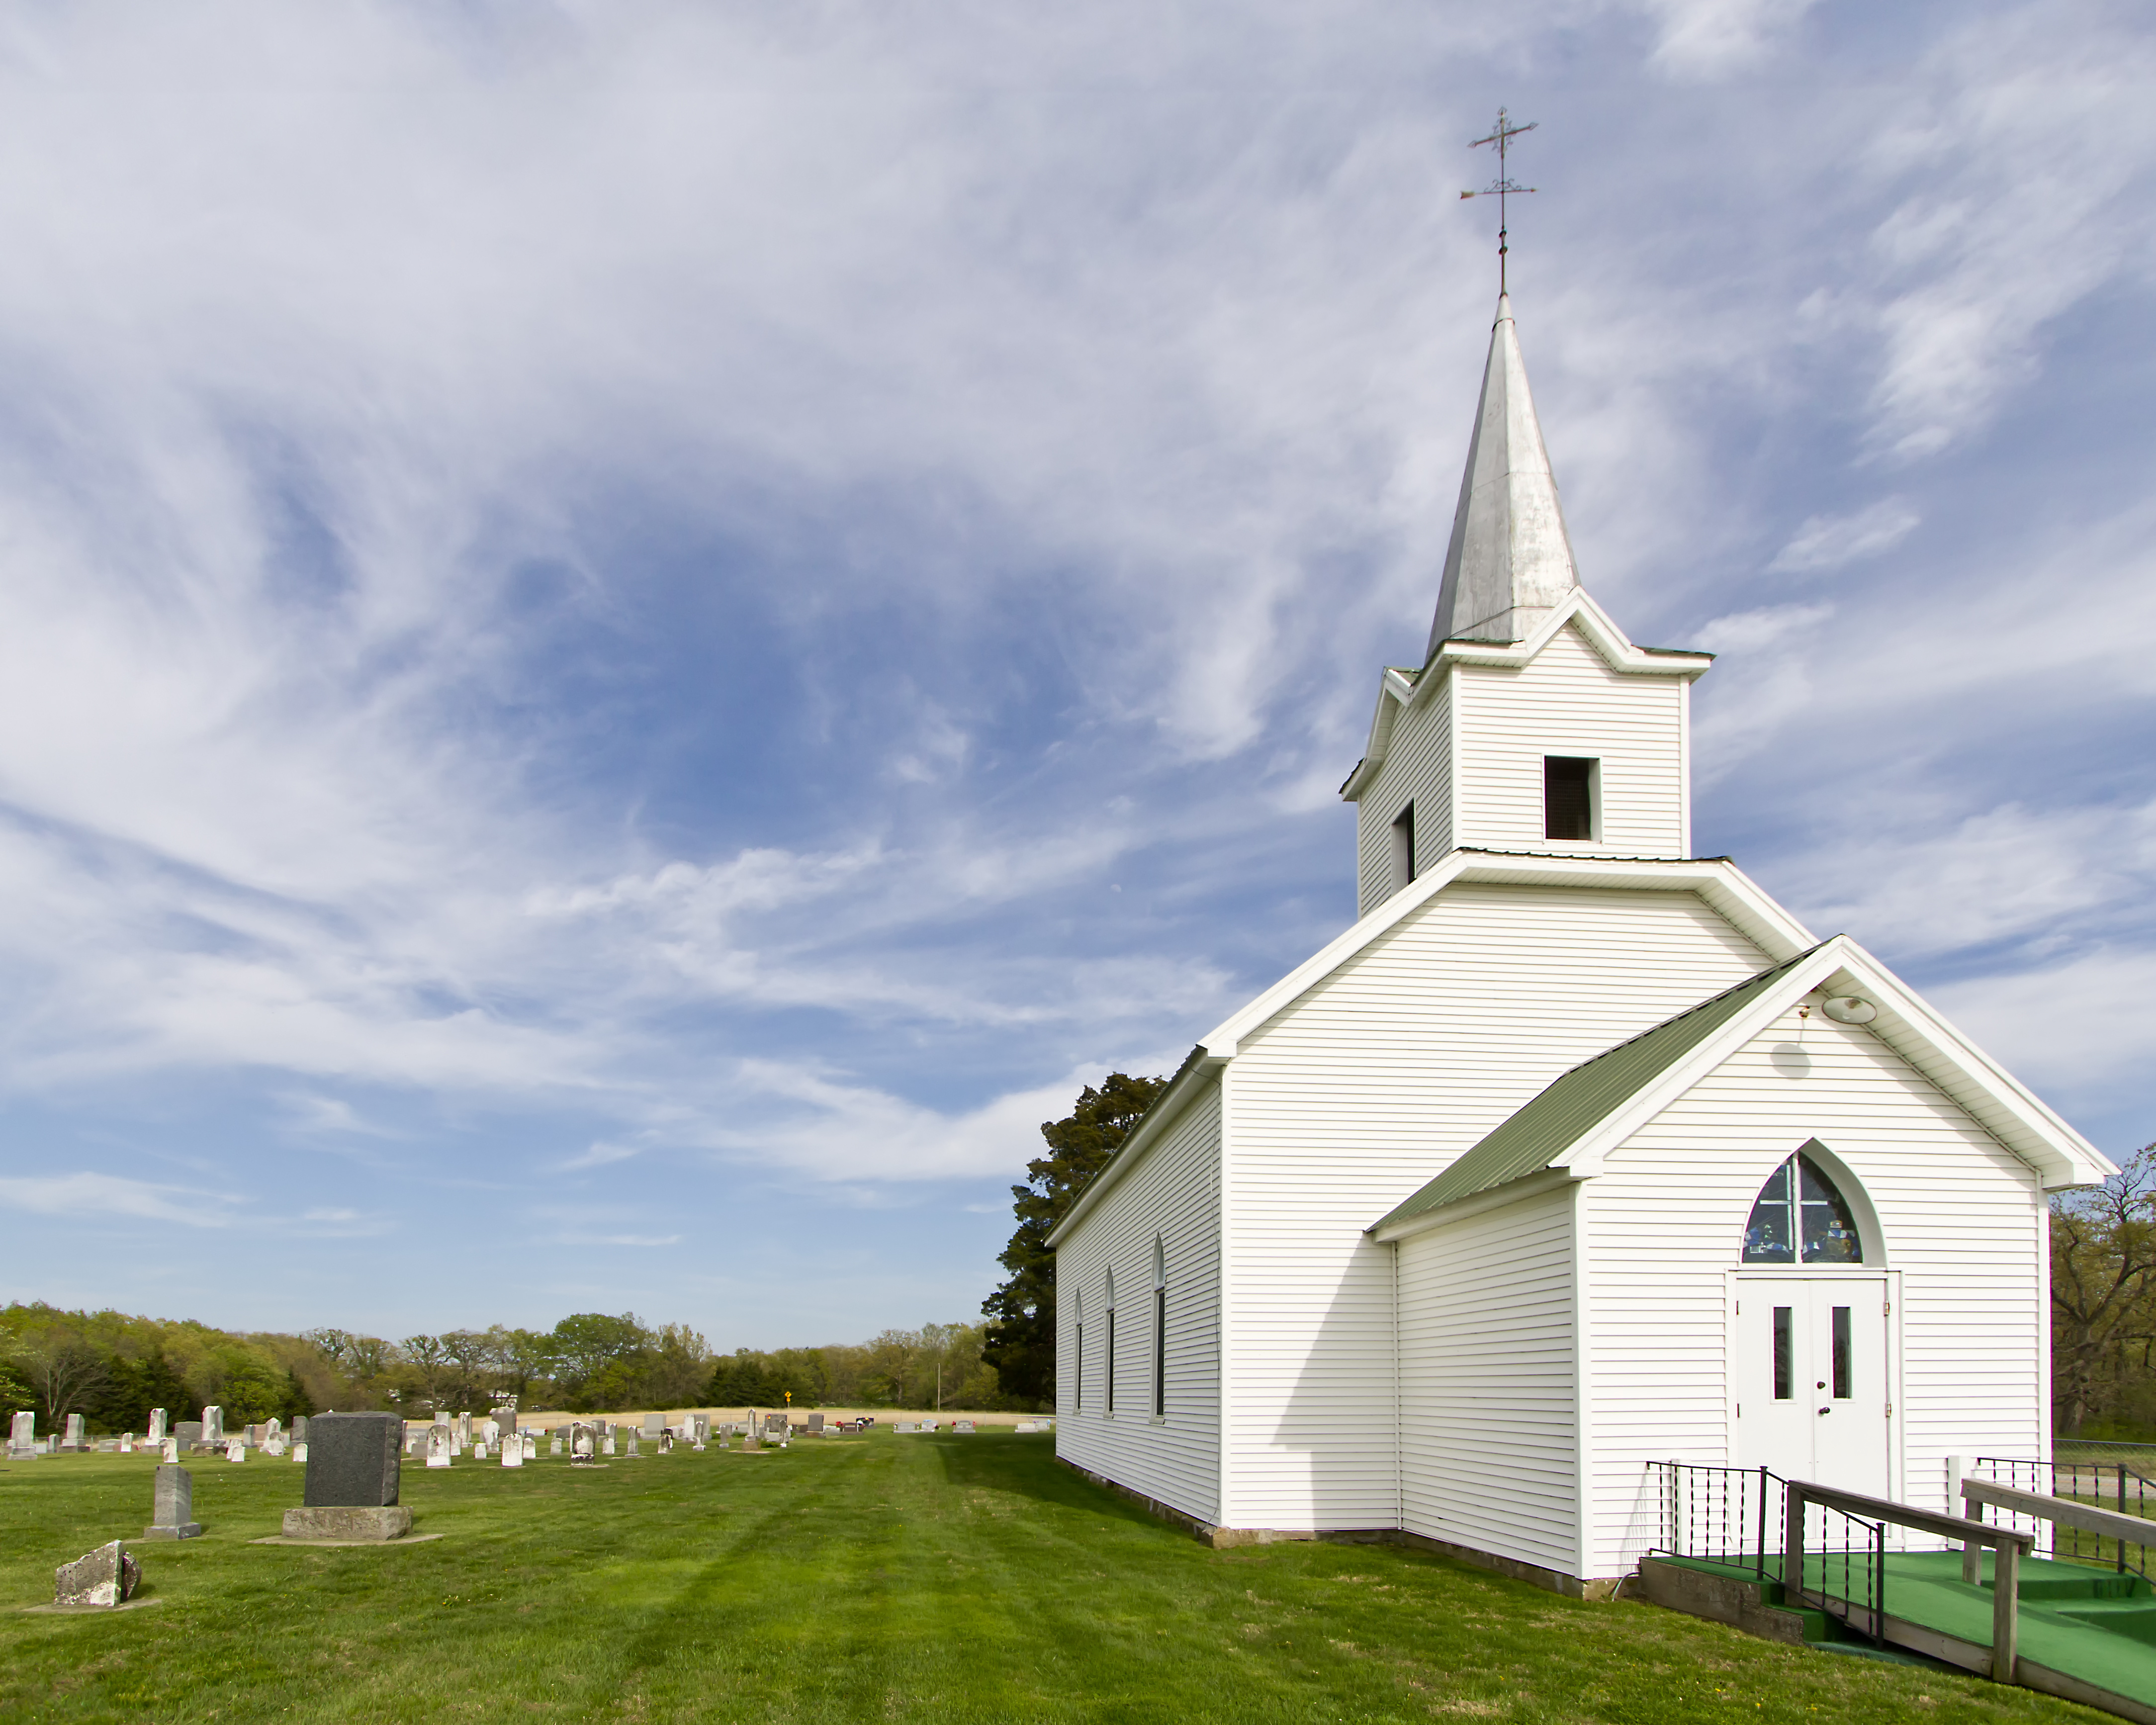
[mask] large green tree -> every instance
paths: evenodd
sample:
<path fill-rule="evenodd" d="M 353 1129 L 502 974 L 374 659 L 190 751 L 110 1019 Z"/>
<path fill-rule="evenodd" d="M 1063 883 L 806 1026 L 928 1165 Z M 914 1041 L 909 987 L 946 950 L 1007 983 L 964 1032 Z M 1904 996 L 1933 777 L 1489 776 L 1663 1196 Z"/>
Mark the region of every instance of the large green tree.
<path fill-rule="evenodd" d="M 2099 1186 L 2061 1194 L 2052 1201 L 2051 1225 L 2054 1426 L 2059 1435 L 2079 1435 L 2088 1425 L 2128 1425 L 2139 1430 L 2156 1419 L 2156 1143 L 2127 1158 L 2119 1174 Z"/>
<path fill-rule="evenodd" d="M 1055 1393 L 1055 1262 L 1047 1239 L 1080 1191 L 1100 1171 L 1168 1086 L 1164 1077 L 1135 1077 L 1118 1072 L 1082 1091 L 1070 1117 L 1040 1126 L 1049 1153 L 1028 1163 L 1028 1183 L 1013 1186 L 1017 1227 L 999 1260 L 1011 1276 L 984 1303 L 983 1312 L 990 1321 L 980 1358 L 995 1368 L 1003 1392 L 1019 1401 L 1051 1403 Z"/>

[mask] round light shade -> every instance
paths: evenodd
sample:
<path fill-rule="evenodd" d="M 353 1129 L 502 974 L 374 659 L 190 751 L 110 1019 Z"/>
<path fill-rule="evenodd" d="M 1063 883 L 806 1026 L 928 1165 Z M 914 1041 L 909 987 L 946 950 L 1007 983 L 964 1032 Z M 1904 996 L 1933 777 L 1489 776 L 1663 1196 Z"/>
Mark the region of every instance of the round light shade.
<path fill-rule="evenodd" d="M 1821 1008 L 1827 1017 L 1839 1023 L 1860 1025 L 1868 1024 L 1876 1019 L 1878 1010 L 1871 1002 L 1854 995 L 1826 998 Z"/>

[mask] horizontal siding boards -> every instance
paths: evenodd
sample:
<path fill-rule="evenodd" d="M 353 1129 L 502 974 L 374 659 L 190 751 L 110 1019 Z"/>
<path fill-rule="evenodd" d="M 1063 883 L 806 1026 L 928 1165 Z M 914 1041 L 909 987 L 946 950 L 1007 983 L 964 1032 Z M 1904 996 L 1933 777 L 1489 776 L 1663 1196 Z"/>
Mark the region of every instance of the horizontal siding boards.
<path fill-rule="evenodd" d="M 1592 1574 L 1623 1574 L 1644 1543 L 1636 1507 L 1648 1462 L 1672 1458 L 1723 1462 L 1733 1443 L 1724 1389 L 1727 1271 L 1740 1260 L 1742 1232 L 1761 1185 L 1781 1160 L 1815 1137 L 1856 1174 L 1886 1237 L 1886 1269 L 1899 1272 L 1902 1379 L 1889 1432 L 1902 1445 L 1901 1496 L 1920 1507 L 1946 1509 L 1945 1460 L 1950 1455 L 2037 1455 L 2048 1417 L 2041 1351 L 2046 1296 L 2035 1250 L 2044 1203 L 2035 1175 L 1870 1032 L 1814 1017 L 1800 1027 L 1794 1009 L 1632 1137 L 1583 1189 L 1583 1224 L 1592 1260 L 1589 1328 L 1594 1364 L 1589 1424 L 1594 1496 Z"/>
<path fill-rule="evenodd" d="M 1233 1387 L 1224 1428 L 1232 1525 L 1291 1528 L 1396 1526 L 1391 1266 L 1362 1233 L 1563 1070 L 1764 968 L 1765 956 L 1691 893 L 1450 886 L 1248 1037 L 1228 1069 L 1229 1129 L 1224 1177 L 1226 1230 L 1235 1255 L 1228 1323 Z"/>
<path fill-rule="evenodd" d="M 1618 675 L 1573 626 L 1567 626 L 1526 668 L 1515 671 L 1481 666 L 1456 667 L 1456 745 L 1460 760 L 1455 843 L 1496 849 L 1561 849 L 1567 853 L 1680 857 L 1685 849 L 1686 783 L 1685 685 L 1676 678 Z M 1599 760 L 1602 825 L 1598 842 L 1554 845 L 1544 837 L 1543 760 L 1552 754 Z"/>
<path fill-rule="evenodd" d="M 1165 1136 L 1079 1226 L 1057 1252 L 1058 1455 L 1212 1525 L 1219 1522 L 1219 1088 L 1216 1081 L 1188 1104 Z M 1151 1417 L 1155 1235 L 1163 1242 L 1168 1278 L 1167 1416 L 1157 1424 Z M 1105 1407 L 1105 1282 L 1112 1266 L 1116 1293 L 1116 1407 L 1111 1418 Z M 1085 1358 L 1075 1360 L 1080 1293 L 1085 1311 Z M 1082 1369 L 1082 1403 L 1072 1392 Z"/>
<path fill-rule="evenodd" d="M 1414 803 L 1416 854 L 1419 870 L 1444 856 L 1452 847 L 1451 730 L 1449 691 L 1441 686 L 1412 706 L 1399 709 L 1382 768 L 1358 803 L 1358 917 L 1368 913 L 1397 889 L 1392 877 L 1392 826 L 1408 803 Z"/>
<path fill-rule="evenodd" d="M 1577 1399 L 1573 1320 L 1571 1192 L 1562 1191 L 1499 1209 L 1402 1241 L 1399 1250 L 1402 1526 L 1410 1532 L 1569 1574 L 1578 1551 Z"/>

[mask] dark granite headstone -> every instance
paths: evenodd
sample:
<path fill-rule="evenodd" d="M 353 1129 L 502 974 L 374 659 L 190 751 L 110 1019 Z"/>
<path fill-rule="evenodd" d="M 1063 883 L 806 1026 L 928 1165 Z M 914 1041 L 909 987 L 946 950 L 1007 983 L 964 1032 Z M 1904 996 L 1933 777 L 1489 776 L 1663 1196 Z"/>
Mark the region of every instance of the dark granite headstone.
<path fill-rule="evenodd" d="M 202 1442 L 203 1428 L 199 1421 L 181 1421 L 172 1426 L 170 1434 L 177 1442 L 183 1453 Z"/>
<path fill-rule="evenodd" d="M 387 1507 L 398 1504 L 402 1417 L 393 1412 L 317 1414 L 310 1422 L 304 1501 L 306 1507 Z"/>

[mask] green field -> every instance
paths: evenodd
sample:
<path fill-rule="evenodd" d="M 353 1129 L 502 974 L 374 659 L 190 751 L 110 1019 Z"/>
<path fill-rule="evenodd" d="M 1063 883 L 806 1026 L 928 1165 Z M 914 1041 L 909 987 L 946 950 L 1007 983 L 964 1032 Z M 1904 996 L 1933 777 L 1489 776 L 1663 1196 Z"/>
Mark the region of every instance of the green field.
<path fill-rule="evenodd" d="M 1779 1646 L 1640 1604 L 1582 1604 L 1437 1558 L 1392 1548 L 1305 1543 L 1215 1553 L 1055 1466 L 1049 1436 L 880 1435 L 757 1455 L 681 1451 L 581 1470 L 547 1459 L 515 1471 L 464 1460 L 448 1471 L 407 1466 L 403 1496 L 433 1543 L 333 1550 L 253 1545 L 299 1497 L 301 1469 L 275 1459 L 194 1464 L 199 1541 L 136 1546 L 153 1608 L 93 1616 L 6 1614 L 0 1716 L 8 1721 L 429 1720 L 458 1717 L 620 1720 L 1226 1721 L 2102 1719 L 2105 1716 L 1971 1678 Z M 152 1466 L 141 1457 L 51 1457 L 0 1470 L 0 1561 L 9 1602 L 49 1601 L 53 1567 L 148 1521 Z"/>

